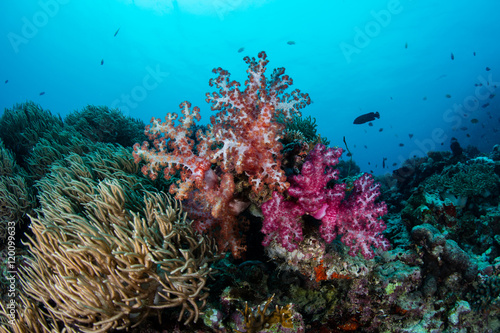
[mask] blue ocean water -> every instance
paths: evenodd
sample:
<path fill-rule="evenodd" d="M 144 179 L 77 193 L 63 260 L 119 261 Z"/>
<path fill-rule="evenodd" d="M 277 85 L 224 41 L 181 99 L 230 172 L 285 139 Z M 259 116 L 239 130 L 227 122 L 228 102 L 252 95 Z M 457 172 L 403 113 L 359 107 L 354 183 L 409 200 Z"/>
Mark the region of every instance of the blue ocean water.
<path fill-rule="evenodd" d="M 205 93 L 213 91 L 208 85 L 214 67 L 228 69 L 234 79 L 243 82 L 247 73 L 243 56 L 256 57 L 260 51 L 266 51 L 269 60 L 268 71 L 282 66 L 294 80 L 294 87 L 310 94 L 314 103 L 303 110 L 303 115 L 316 117 L 319 133 L 329 139 L 332 146 L 342 146 L 345 137 L 355 160 L 363 171 L 383 174 L 399 167 L 403 161 L 415 155 L 422 156 L 430 150 L 449 150 L 450 139 L 455 136 L 462 146 L 473 145 L 487 153 L 499 139 L 499 109 L 500 65 L 498 37 L 500 33 L 500 2 L 493 0 L 468 1 L 392 0 L 349 1 L 345 0 L 309 1 L 180 0 L 176 1 L 132 0 L 97 1 L 53 0 L 1 1 L 0 40 L 0 109 L 10 108 L 16 103 L 32 100 L 62 117 L 89 104 L 117 107 L 126 114 L 149 122 L 152 116 L 162 118 L 168 112 L 176 111 L 180 102 L 187 100 L 201 108 L 202 123 L 207 123 L 212 112 L 205 100 Z M 370 123 L 354 125 L 353 120 L 359 115 L 377 111 L 382 115 Z M 388 158 L 383 169 L 382 158 Z"/>

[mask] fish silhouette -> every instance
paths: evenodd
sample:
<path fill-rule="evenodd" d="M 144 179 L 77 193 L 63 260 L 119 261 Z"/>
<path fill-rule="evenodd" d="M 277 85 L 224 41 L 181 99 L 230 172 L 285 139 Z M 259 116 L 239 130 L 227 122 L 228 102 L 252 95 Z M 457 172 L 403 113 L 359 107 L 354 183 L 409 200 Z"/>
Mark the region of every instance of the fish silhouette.
<path fill-rule="evenodd" d="M 359 116 L 354 120 L 353 124 L 361 124 L 375 120 L 376 118 L 379 119 L 380 117 L 380 116 L 379 112 L 371 112 Z"/>

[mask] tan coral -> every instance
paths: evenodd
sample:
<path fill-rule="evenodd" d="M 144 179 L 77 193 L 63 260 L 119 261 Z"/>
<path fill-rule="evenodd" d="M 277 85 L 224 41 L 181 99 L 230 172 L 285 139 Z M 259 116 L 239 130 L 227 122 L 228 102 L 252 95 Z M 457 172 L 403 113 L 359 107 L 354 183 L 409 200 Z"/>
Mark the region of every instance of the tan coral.
<path fill-rule="evenodd" d="M 150 315 L 159 315 L 163 308 L 180 308 L 178 319 L 188 323 L 197 320 L 208 296 L 205 284 L 210 271 L 209 264 L 216 249 L 211 240 L 201 236 L 194 231 L 182 210 L 180 203 L 167 195 L 146 190 L 137 177 L 120 170 L 136 168 L 133 161 L 125 159 L 128 150 L 108 147 L 109 151 L 100 150 L 83 157 L 73 154 L 52 166 L 50 174 L 38 183 L 41 208 L 37 210 L 37 216 L 31 217 L 33 235 L 28 244 L 31 254 L 27 265 L 21 269 L 21 281 L 23 292 L 31 298 L 42 304 L 54 322 L 60 322 L 68 330 L 76 328 L 83 332 L 105 332 L 111 329 L 123 329 L 136 326 Z M 112 158 L 116 162 L 107 164 Z"/>

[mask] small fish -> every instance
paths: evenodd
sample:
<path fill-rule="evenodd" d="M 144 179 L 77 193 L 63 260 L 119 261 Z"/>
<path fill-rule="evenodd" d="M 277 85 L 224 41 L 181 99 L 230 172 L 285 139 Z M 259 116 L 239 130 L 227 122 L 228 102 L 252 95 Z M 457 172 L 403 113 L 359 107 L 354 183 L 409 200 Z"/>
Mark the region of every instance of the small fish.
<path fill-rule="evenodd" d="M 399 143 L 399 146 L 402 147 L 405 145 L 403 143 Z"/>
<path fill-rule="evenodd" d="M 477 124 L 479 122 L 478 119 L 474 118 L 472 118 L 471 121 L 472 124 Z"/>
<path fill-rule="evenodd" d="M 368 161 L 368 165 L 371 165 L 370 161 L 369 163 Z"/>
<path fill-rule="evenodd" d="M 482 105 L 482 108 L 485 108 L 489 106 L 489 103 L 486 103 Z"/>
<path fill-rule="evenodd" d="M 451 60 L 455 60 L 453 59 L 455 58 L 453 53 L 451 53 Z"/>
<path fill-rule="evenodd" d="M 376 118 L 379 119 L 380 117 L 380 116 L 379 112 L 371 112 L 359 116 L 354 120 L 353 124 L 361 124 L 375 120 Z"/>
<path fill-rule="evenodd" d="M 370 122 L 367 124 L 371 127 L 374 125 L 372 124 L 374 123 Z"/>
<path fill-rule="evenodd" d="M 120 29 L 119 27 L 114 34 L 114 36 L 115 38 L 118 33 Z"/>
<path fill-rule="evenodd" d="M 412 140 L 413 134 L 410 133 L 409 136 L 410 140 L 411 138 Z"/>
<path fill-rule="evenodd" d="M 468 128 L 464 126 L 460 127 L 460 130 L 466 131 Z"/>
<path fill-rule="evenodd" d="M 491 69 L 492 68 L 486 67 L 486 71 L 490 71 Z"/>
<path fill-rule="evenodd" d="M 383 130 L 383 128 L 381 128 L 380 127 L 379 132 L 382 132 Z"/>
<path fill-rule="evenodd" d="M 101 63 L 102 66 L 104 64 L 104 60 L 102 58 Z"/>
<path fill-rule="evenodd" d="M 39 95 L 41 96 L 45 94 L 45 92 L 40 92 Z"/>
<path fill-rule="evenodd" d="M 393 97 L 391 95 L 390 99 L 393 100 Z"/>
<path fill-rule="evenodd" d="M 445 97 L 447 98 L 451 98 L 451 95 L 450 94 L 446 94 Z"/>
<path fill-rule="evenodd" d="M 364 148 L 367 149 L 367 147 L 368 146 L 364 145 Z M 500 119 L 499 118 L 499 120 L 500 120 Z"/>
<path fill-rule="evenodd" d="M 427 98 L 425 95 L 423 98 L 424 101 L 428 99 Z"/>
<path fill-rule="evenodd" d="M 470 134 L 467 133 L 466 135 L 469 139 L 470 138 Z"/>
<path fill-rule="evenodd" d="M 408 43 L 406 41 L 405 45 L 405 49 L 409 48 L 408 47 Z"/>
<path fill-rule="evenodd" d="M 385 157 L 383 157 L 382 167 L 385 168 L 385 161 L 388 159 Z"/>
<path fill-rule="evenodd" d="M 473 55 L 474 56 L 476 56 L 476 52 L 474 50 Z"/>
<path fill-rule="evenodd" d="M 490 100 L 491 99 L 495 97 L 495 93 L 494 95 L 493 93 L 489 95 Z M 8 81 L 8 80 L 7 79 L 7 81 Z"/>
<path fill-rule="evenodd" d="M 5 84 L 9 83 L 8 82 L 8 80 L 5 80 Z"/>
<path fill-rule="evenodd" d="M 393 163 L 392 166 L 396 166 L 397 164 L 398 163 Z"/>
<path fill-rule="evenodd" d="M 238 49 L 238 53 L 240 53 L 244 51 L 244 47 L 242 47 Z"/>
<path fill-rule="evenodd" d="M 289 45 L 295 45 L 296 44 L 295 41 L 294 41 L 291 40 L 286 43 Z"/>

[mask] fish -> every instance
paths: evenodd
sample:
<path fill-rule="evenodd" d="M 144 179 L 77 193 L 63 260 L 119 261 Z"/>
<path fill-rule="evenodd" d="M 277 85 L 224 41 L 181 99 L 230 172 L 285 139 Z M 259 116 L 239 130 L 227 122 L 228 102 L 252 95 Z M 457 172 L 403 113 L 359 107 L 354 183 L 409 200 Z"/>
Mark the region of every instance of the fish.
<path fill-rule="evenodd" d="M 381 128 L 380 127 L 379 132 L 382 132 L 383 130 L 383 128 Z"/>
<path fill-rule="evenodd" d="M 472 118 L 471 121 L 472 124 L 476 124 L 480 121 L 478 119 L 474 118 Z"/>
<path fill-rule="evenodd" d="M 490 100 L 491 99 L 495 97 L 495 93 L 494 95 L 493 93 L 489 95 Z M 5 81 L 8 82 L 8 81 L 9 80 Z"/>
<path fill-rule="evenodd" d="M 392 166 L 396 166 L 397 164 L 395 161 L 392 165 Z"/>
<path fill-rule="evenodd" d="M 244 47 L 242 47 L 238 49 L 238 53 L 240 53 L 244 51 Z"/>
<path fill-rule="evenodd" d="M 374 112 L 367 113 L 359 116 L 354 120 L 353 124 L 361 124 L 375 120 L 376 118 L 379 119 L 380 117 L 380 115 L 378 111 L 374 113 Z"/>
<path fill-rule="evenodd" d="M 467 133 L 466 135 L 469 139 L 470 138 L 470 134 Z"/>
<path fill-rule="evenodd" d="M 387 159 L 387 157 L 383 157 L 382 167 L 385 168 L 385 162 Z"/>
<path fill-rule="evenodd" d="M 412 140 L 413 134 L 410 133 L 409 136 L 410 140 L 411 138 Z"/>
<path fill-rule="evenodd" d="M 423 98 L 424 101 L 428 99 L 427 98 L 425 95 Z"/>
<path fill-rule="evenodd" d="M 291 40 L 286 43 L 289 45 L 295 45 L 296 44 L 295 41 L 294 41 Z"/>
<path fill-rule="evenodd" d="M 405 145 L 403 143 L 399 143 L 399 146 L 402 147 Z"/>
<path fill-rule="evenodd" d="M 367 147 L 368 146 L 364 145 L 364 148 L 367 149 Z M 500 119 L 499 118 L 499 120 L 500 120 Z"/>
<path fill-rule="evenodd" d="M 101 63 L 102 66 L 104 64 L 104 60 L 102 58 Z"/>
<path fill-rule="evenodd" d="M 447 98 L 451 98 L 451 95 L 450 94 L 446 94 L 445 97 Z"/>
<path fill-rule="evenodd" d="M 44 95 L 46 93 L 42 91 L 42 92 L 39 93 L 40 96 Z"/>
<path fill-rule="evenodd" d="M 409 48 L 408 47 L 408 43 L 406 41 L 405 45 L 405 49 Z"/>
<path fill-rule="evenodd" d="M 476 52 L 474 50 L 473 55 L 474 56 L 476 56 Z"/>
<path fill-rule="evenodd" d="M 492 68 L 486 67 L 486 71 L 490 71 L 491 69 Z"/>
<path fill-rule="evenodd" d="M 451 60 L 454 60 L 454 55 L 455 54 L 451 53 Z"/>
<path fill-rule="evenodd" d="M 460 126 L 460 130 L 466 131 L 468 128 L 466 126 L 462 126 L 461 128 Z"/>
<path fill-rule="evenodd" d="M 371 127 L 374 125 L 372 124 L 374 123 L 370 122 L 367 124 Z"/>
<path fill-rule="evenodd" d="M 486 103 L 482 105 L 482 108 L 485 108 L 489 106 L 489 103 Z"/>
<path fill-rule="evenodd" d="M 8 80 L 5 80 L 5 84 L 8 83 Z"/>
<path fill-rule="evenodd" d="M 120 29 L 119 27 L 114 34 L 114 36 L 115 38 L 118 33 Z"/>

